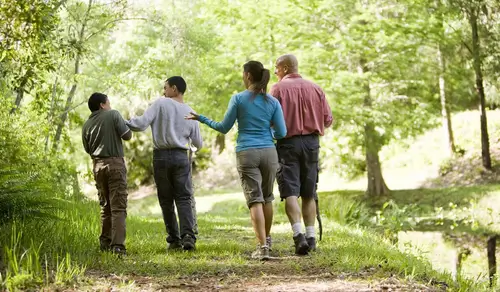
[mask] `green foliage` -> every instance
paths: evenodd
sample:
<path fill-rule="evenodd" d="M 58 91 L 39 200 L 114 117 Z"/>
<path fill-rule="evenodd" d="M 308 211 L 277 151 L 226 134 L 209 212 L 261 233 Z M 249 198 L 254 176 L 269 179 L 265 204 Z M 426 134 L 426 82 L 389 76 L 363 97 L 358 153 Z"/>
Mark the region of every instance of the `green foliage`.
<path fill-rule="evenodd" d="M 31 220 L 54 217 L 57 203 L 57 199 L 79 194 L 73 183 L 75 171 L 73 166 L 63 159 L 44 151 L 43 141 L 38 134 L 47 126 L 43 118 L 38 117 L 27 108 L 23 115 L 9 114 L 11 103 L 3 101 L 4 107 L 0 107 L 0 154 L 3 158 L 0 162 L 0 224 L 11 222 L 16 219 L 23 220 Z"/>
<path fill-rule="evenodd" d="M 4 273 L 5 277 L 1 276 L 3 272 L 0 275 L 0 287 L 6 288 L 9 291 L 15 291 L 19 289 L 32 289 L 43 284 L 47 285 L 53 282 L 58 285 L 67 285 L 84 276 L 85 268 L 78 265 L 71 261 L 71 257 L 68 252 L 61 258 L 56 254 L 55 263 L 53 267 L 48 267 L 51 263 L 48 261 L 47 254 L 42 253 L 44 244 L 43 242 L 35 246 L 33 236 L 28 246 L 23 245 L 24 238 L 23 230 L 18 230 L 17 224 L 12 224 L 11 239 L 4 247 L 5 248 L 3 257 L 7 265 Z"/>
<path fill-rule="evenodd" d="M 438 47 L 444 56 L 446 91 L 452 109 L 457 111 L 475 106 L 474 77 L 470 55 L 470 28 L 464 13 L 475 7 L 480 7 L 480 33 L 484 56 L 485 86 L 490 103 L 494 106 L 498 99 L 498 5 L 493 1 L 458 2 L 373 0 L 365 1 L 297 1 L 293 0 L 255 5 L 244 1 L 225 1 L 201 0 L 176 3 L 159 1 L 156 6 L 134 1 L 115 0 L 104 5 L 93 0 L 45 1 L 26 2 L 8 0 L 0 4 L 0 15 L 13 20 L 0 24 L 1 46 L 0 70 L 3 74 L 0 89 L 6 97 L 20 97 L 19 92 L 27 93 L 22 103 L 30 103 L 40 116 L 45 116 L 49 125 L 43 130 L 48 148 L 64 149 L 64 156 L 85 165 L 79 130 L 89 113 L 83 105 L 92 91 L 103 91 L 111 97 L 113 106 L 127 118 L 143 111 L 160 94 L 164 78 L 173 75 L 182 75 L 188 82 L 187 102 L 197 111 L 215 119 L 221 119 L 231 95 L 244 89 L 241 79 L 242 64 L 249 59 L 258 59 L 271 69 L 277 56 L 292 52 L 299 57 L 300 73 L 324 87 L 337 123 L 324 140 L 323 151 L 323 168 L 334 169 L 349 178 L 357 177 L 366 171 L 365 126 L 372 123 L 375 149 L 418 134 L 437 125 L 440 112 L 437 53 Z M 151 182 L 150 136 L 136 135 L 139 139 L 127 147 L 131 185 Z M 203 127 L 203 134 L 209 146 L 216 133 Z M 76 85 L 73 97 L 70 89 Z"/>
<path fill-rule="evenodd" d="M 370 209 L 363 203 L 356 200 L 349 196 L 336 196 L 334 200 L 335 200 L 335 204 L 328 204 L 332 199 L 331 197 L 321 198 L 320 196 L 320 212 L 329 218 L 342 225 L 369 225 L 372 215 Z M 324 198 L 326 201 L 322 202 Z"/>
<path fill-rule="evenodd" d="M 29 91 L 36 86 L 40 79 L 46 72 L 55 70 L 55 60 L 51 58 L 51 53 L 57 50 L 59 43 L 54 41 L 55 31 L 60 19 L 58 13 L 62 2 L 53 0 L 47 1 L 43 0 L 27 1 L 12 1 L 8 0 L 0 2 L 0 14 L 4 20 L 0 25 L 0 59 L 0 75 L 3 83 L 12 89 L 20 89 Z"/>
<path fill-rule="evenodd" d="M 211 162 L 211 152 L 212 152 L 210 148 L 202 148 L 196 152 L 194 157 L 193 158 L 195 165 L 195 167 L 196 171 L 200 171 L 204 170 L 208 168 Z"/>
<path fill-rule="evenodd" d="M 128 186 L 131 188 L 136 188 L 142 185 L 154 183 L 153 170 L 153 146 L 151 134 L 139 133 L 133 133 L 134 137 L 131 141 L 123 142 L 126 155 L 128 170 L 127 176 Z"/>
<path fill-rule="evenodd" d="M 27 172 L 23 172 L 16 170 L 4 169 L 0 168 L 0 225 L 11 222 L 15 219 L 26 220 L 42 220 L 53 216 L 55 205 L 54 199 L 46 195 L 52 192 L 50 183 L 39 178 L 36 173 Z"/>

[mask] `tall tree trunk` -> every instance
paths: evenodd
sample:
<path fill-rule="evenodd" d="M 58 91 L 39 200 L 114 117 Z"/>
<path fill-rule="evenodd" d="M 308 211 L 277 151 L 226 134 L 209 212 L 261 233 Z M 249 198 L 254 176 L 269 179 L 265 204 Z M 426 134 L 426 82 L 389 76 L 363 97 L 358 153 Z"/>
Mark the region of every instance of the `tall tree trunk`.
<path fill-rule="evenodd" d="M 26 90 L 26 86 L 33 73 L 32 69 L 30 68 L 22 78 L 20 84 L 16 89 L 16 94 L 15 107 L 11 109 L 10 113 L 13 114 L 19 108 L 22 101 L 24 97 L 24 94 Z"/>
<path fill-rule="evenodd" d="M 371 121 L 368 121 L 364 127 L 366 159 L 367 172 L 368 184 L 366 194 L 370 196 L 374 196 L 387 195 L 390 191 L 386 184 L 382 174 L 381 166 L 379 158 L 379 154 L 380 148 L 377 141 L 377 134 Z"/>
<path fill-rule="evenodd" d="M 446 92 L 445 69 L 445 62 L 444 58 L 442 54 L 442 47 L 440 43 L 437 51 L 438 55 L 438 61 L 440 70 L 439 77 L 439 87 L 441 106 L 442 124 L 446 135 L 448 147 L 451 157 L 456 152 L 456 148 L 454 140 L 452 125 L 450 109 L 449 103 L 446 97 Z"/>
<path fill-rule="evenodd" d="M 477 22 L 478 14 L 478 9 L 472 7 L 469 12 L 469 22 L 471 27 L 472 37 L 472 49 L 473 61 L 474 69 L 476 77 L 476 89 L 478 94 L 480 107 L 481 140 L 482 158 L 482 164 L 486 169 L 491 170 L 491 161 L 489 145 L 489 137 L 488 133 L 487 122 L 484 87 L 483 86 L 483 78 L 481 65 L 482 63 L 480 52 L 480 41 L 478 31 L 478 26 Z"/>
<path fill-rule="evenodd" d="M 45 142 L 45 152 L 47 152 L 49 148 L 50 133 L 51 129 L 50 125 L 53 120 L 55 102 L 57 97 L 57 87 L 59 79 L 59 75 L 56 75 L 56 78 L 53 85 L 52 90 L 51 102 L 48 116 L 47 118 L 49 126 L 47 132 Z M 59 65 L 57 73 L 58 72 L 59 73 L 62 66 L 62 60 Z"/>
<path fill-rule="evenodd" d="M 93 0 L 89 0 L 88 6 L 81 29 L 79 33 L 79 44 L 75 61 L 73 84 L 68 95 L 65 106 L 64 111 L 61 116 L 60 121 L 58 124 L 55 136 L 54 138 L 53 149 L 55 151 L 57 150 L 64 126 L 71 108 L 78 84 L 78 74 L 80 74 L 80 64 L 82 56 L 82 48 L 84 40 L 85 32 L 91 9 L 92 9 Z"/>
<path fill-rule="evenodd" d="M 390 191 L 386 184 L 382 174 L 381 166 L 379 157 L 380 145 L 378 134 L 375 130 L 374 122 L 369 118 L 365 123 L 364 130 L 365 148 L 367 175 L 368 183 L 366 193 L 367 196 L 379 196 L 388 194 Z M 367 110 L 371 110 L 372 106 L 372 102 L 370 89 L 370 85 L 368 81 L 362 81 L 364 82 L 363 86 L 365 91 L 364 106 Z M 362 61 L 358 67 L 358 72 L 362 76 L 367 70 L 364 64 L 366 62 Z"/>
<path fill-rule="evenodd" d="M 73 99 L 76 92 L 77 87 L 76 74 L 75 75 L 75 79 L 68 96 L 64 110 L 64 111 L 61 116 L 60 121 L 57 127 L 56 133 L 54 138 L 53 149 L 54 151 L 57 150 L 58 146 L 62 133 L 63 128 L 67 118 L 69 110 L 72 104 Z M 79 68 L 80 57 L 78 54 L 77 59 L 75 63 L 75 71 L 80 69 Z"/>
<path fill-rule="evenodd" d="M 496 241 L 497 237 L 498 236 L 494 235 L 489 238 L 488 237 L 487 246 L 488 267 L 489 273 L 489 277 L 490 287 L 494 286 L 496 271 Z"/>
<path fill-rule="evenodd" d="M 14 114 L 19 107 L 24 96 L 25 88 L 25 84 L 21 84 L 16 90 L 16 95 L 15 106 L 11 109 L 10 113 L 13 114 Z"/>
<path fill-rule="evenodd" d="M 444 19 L 443 12 L 445 8 L 443 7 L 442 0 L 436 0 L 435 3 L 437 11 L 438 24 L 439 32 L 441 38 L 438 42 L 437 55 L 437 60 L 439 68 L 439 90 L 441 106 L 442 124 L 446 137 L 449 151 L 451 156 L 455 155 L 456 149 L 453 133 L 452 126 L 451 118 L 451 114 L 449 102 L 446 96 L 446 82 L 445 78 L 446 66 L 445 59 L 443 55 L 443 41 L 446 37 L 444 31 Z"/>

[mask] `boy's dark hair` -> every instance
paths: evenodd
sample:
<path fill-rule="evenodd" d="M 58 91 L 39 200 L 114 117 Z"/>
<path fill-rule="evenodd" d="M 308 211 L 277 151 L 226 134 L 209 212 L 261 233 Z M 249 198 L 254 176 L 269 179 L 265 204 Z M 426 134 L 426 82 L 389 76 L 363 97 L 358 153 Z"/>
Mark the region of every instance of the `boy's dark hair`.
<path fill-rule="evenodd" d="M 88 106 L 91 112 L 97 111 L 101 109 L 100 105 L 103 103 L 107 103 L 106 102 L 108 98 L 107 95 L 103 94 L 104 93 L 94 92 L 90 97 L 88 101 Z"/>
<path fill-rule="evenodd" d="M 255 86 L 254 90 L 254 94 L 263 94 L 266 99 L 267 88 L 270 78 L 270 71 L 267 69 L 265 69 L 262 63 L 258 61 L 250 61 L 243 65 L 244 72 L 249 73 L 252 77 L 253 85 Z"/>
<path fill-rule="evenodd" d="M 169 77 L 166 81 L 169 85 L 171 87 L 173 87 L 175 85 L 178 91 L 182 94 L 184 94 L 187 88 L 187 85 L 184 79 L 180 76 L 171 76 L 173 77 Z"/>

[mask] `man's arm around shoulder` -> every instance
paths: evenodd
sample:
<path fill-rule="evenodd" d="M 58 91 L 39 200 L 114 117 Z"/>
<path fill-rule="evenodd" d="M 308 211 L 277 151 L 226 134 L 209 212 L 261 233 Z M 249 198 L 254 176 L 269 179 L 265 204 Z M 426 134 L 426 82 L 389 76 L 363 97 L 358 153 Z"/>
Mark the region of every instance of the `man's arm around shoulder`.
<path fill-rule="evenodd" d="M 115 128 L 117 132 L 123 140 L 130 140 L 132 137 L 132 133 L 130 129 L 126 124 L 123 118 L 119 112 L 115 110 L 114 111 L 114 122 Z"/>
<path fill-rule="evenodd" d="M 124 140 L 129 141 L 127 140 L 131 140 L 132 136 L 132 131 L 128 130 L 130 131 L 128 131 L 124 134 L 123 134 L 121 138 Z"/>
<path fill-rule="evenodd" d="M 127 125 L 131 130 L 136 131 L 143 131 L 147 129 L 153 122 L 156 118 L 158 111 L 158 100 L 152 103 L 146 110 L 142 116 L 131 118 L 128 122 L 127 120 Z"/>

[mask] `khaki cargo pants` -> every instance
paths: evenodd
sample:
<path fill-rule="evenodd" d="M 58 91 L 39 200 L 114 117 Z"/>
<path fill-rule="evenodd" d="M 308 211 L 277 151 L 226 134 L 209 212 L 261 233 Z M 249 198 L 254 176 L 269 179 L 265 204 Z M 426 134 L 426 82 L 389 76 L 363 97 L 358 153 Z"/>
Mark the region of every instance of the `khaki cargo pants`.
<path fill-rule="evenodd" d="M 94 166 L 93 171 L 97 189 L 101 210 L 101 229 L 100 242 L 101 250 L 106 250 L 116 247 L 125 248 L 127 207 L 127 171 L 123 157 L 111 157 L 109 158 L 94 158 L 93 161 Z"/>

